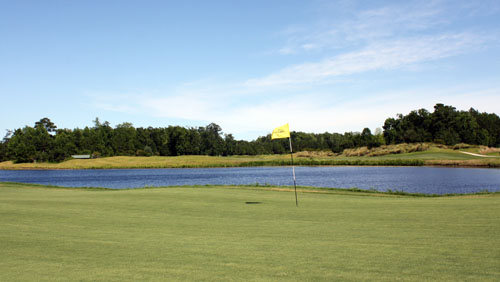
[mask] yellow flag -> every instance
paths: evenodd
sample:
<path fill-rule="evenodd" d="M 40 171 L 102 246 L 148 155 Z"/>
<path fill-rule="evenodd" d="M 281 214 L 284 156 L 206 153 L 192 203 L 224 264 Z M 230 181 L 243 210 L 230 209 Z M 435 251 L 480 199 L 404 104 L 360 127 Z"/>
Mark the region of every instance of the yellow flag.
<path fill-rule="evenodd" d="M 288 123 L 284 125 L 276 128 L 273 130 L 271 139 L 289 138 L 290 136 L 289 125 Z"/>

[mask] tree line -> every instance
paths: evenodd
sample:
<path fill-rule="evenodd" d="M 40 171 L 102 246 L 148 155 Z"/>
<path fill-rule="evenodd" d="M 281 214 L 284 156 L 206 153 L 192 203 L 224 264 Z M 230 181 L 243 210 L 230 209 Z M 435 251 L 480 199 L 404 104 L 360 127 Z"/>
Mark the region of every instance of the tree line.
<path fill-rule="evenodd" d="M 165 156 L 198 155 L 223 156 L 238 155 L 281 154 L 289 152 L 288 139 L 271 140 L 271 135 L 262 136 L 253 141 L 237 140 L 230 134 L 224 133 L 219 125 L 212 123 L 204 127 L 183 127 L 179 126 L 136 128 L 130 123 L 124 122 L 112 128 L 108 122 L 101 122 L 97 117 L 93 122 L 93 126 L 73 129 L 60 129 L 48 118 L 43 118 L 31 126 L 27 126 L 9 132 L 0 143 L 0 161 L 11 160 L 18 162 L 59 162 L 67 159 L 76 154 L 87 154 L 96 157 L 123 156 Z M 291 132 L 294 151 L 315 150 L 330 150 L 339 154 L 345 149 L 367 146 L 376 147 L 386 144 L 425 142 L 433 142 L 451 145 L 462 143 L 500 147 L 500 118 L 495 114 L 481 113 L 473 109 L 466 111 L 457 111 L 454 107 L 436 104 L 433 114 L 424 109 L 413 111 L 406 115 L 399 114 L 396 118 L 387 118 L 382 129 L 377 129 L 374 134 L 367 127 L 360 132 L 332 133 L 315 133 Z"/>
<path fill-rule="evenodd" d="M 489 146 L 490 147 L 500 147 L 500 119 L 498 115 L 491 113 L 482 113 L 472 108 L 467 111 L 457 111 L 455 107 L 441 104 L 435 104 L 432 114 L 425 109 L 415 110 L 406 115 L 398 114 L 396 118 L 387 118 L 383 126 L 384 132 L 384 139 L 387 144 L 412 143 L 419 142 L 431 142 L 448 145 L 454 145 L 460 143 Z"/>

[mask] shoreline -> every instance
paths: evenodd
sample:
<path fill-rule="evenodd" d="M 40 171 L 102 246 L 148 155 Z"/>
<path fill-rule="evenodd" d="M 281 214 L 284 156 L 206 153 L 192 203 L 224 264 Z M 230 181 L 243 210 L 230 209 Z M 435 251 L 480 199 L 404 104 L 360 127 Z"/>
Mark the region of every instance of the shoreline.
<path fill-rule="evenodd" d="M 210 184 L 202 185 L 184 185 L 144 187 L 132 188 L 120 188 L 120 189 L 101 187 L 72 187 L 19 182 L 4 182 L 0 181 L 0 188 L 6 186 L 11 186 L 23 188 L 57 189 L 68 190 L 104 191 L 125 191 L 144 190 L 167 189 L 230 189 L 251 190 L 266 191 L 289 192 L 294 192 L 294 186 L 260 185 L 249 184 L 247 185 L 214 185 Z M 302 186 L 297 186 L 297 192 L 302 193 L 306 193 L 338 195 L 365 196 L 378 197 L 400 197 L 423 198 L 434 198 L 461 197 L 500 196 L 500 191 L 483 191 L 471 193 L 459 193 L 437 194 L 414 193 L 397 190 L 382 191 L 357 188 L 338 188 L 324 187 Z"/>
<path fill-rule="evenodd" d="M 19 170 L 87 170 L 94 169 L 98 170 L 115 169 L 185 169 L 208 168 L 221 168 L 256 167 L 291 167 L 291 164 L 275 164 L 271 162 L 269 163 L 245 163 L 232 165 L 228 164 L 193 165 L 188 164 L 180 165 L 167 165 L 161 166 L 135 165 L 125 166 L 121 165 L 83 166 L 61 167 L 57 166 L 58 164 L 47 163 L 33 164 L 13 164 L 0 166 L 0 170 L 10 171 Z M 405 161 L 406 160 L 398 161 L 394 162 L 388 161 L 383 162 L 373 161 L 366 162 L 362 161 L 347 162 L 343 161 L 327 163 L 321 161 L 317 163 L 311 162 L 295 162 L 293 166 L 318 167 L 345 167 L 349 166 L 356 167 L 366 167 L 370 166 L 379 167 L 443 167 L 466 168 L 500 168 L 500 162 L 491 163 L 489 162 L 484 163 L 468 162 L 451 160 L 433 161 L 435 160 L 421 162 L 413 160 Z"/>
<path fill-rule="evenodd" d="M 15 163 L 11 161 L 0 162 L 0 170 L 48 170 L 81 169 L 148 169 L 171 168 L 214 168 L 237 167 L 291 166 L 290 155 L 266 155 L 244 156 L 210 156 L 188 155 L 186 156 L 155 156 L 149 157 L 123 156 L 107 157 L 91 159 L 71 159 L 58 163 Z M 304 152 L 294 153 L 294 165 L 299 166 L 429 166 L 452 167 L 467 167 L 500 168 L 500 157 L 481 157 L 474 154 L 466 154 L 462 151 L 444 150 L 418 152 L 399 154 L 391 154 L 379 156 L 354 156 L 350 157 L 342 156 L 328 156 L 309 154 L 304 155 Z"/>

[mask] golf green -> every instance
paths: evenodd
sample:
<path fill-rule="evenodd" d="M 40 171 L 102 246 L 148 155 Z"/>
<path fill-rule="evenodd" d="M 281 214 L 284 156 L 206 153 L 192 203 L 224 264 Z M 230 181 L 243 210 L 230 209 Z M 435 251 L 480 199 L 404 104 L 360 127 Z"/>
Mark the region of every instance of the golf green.
<path fill-rule="evenodd" d="M 0 183 L 0 281 L 334 281 L 338 280 L 347 281 L 429 281 L 498 281 L 500 274 L 500 194 L 427 198 L 337 191 L 299 191 L 299 207 L 295 206 L 294 191 L 279 191 L 271 188 L 227 187 L 133 189 L 129 190 L 69 189 L 19 184 Z"/>

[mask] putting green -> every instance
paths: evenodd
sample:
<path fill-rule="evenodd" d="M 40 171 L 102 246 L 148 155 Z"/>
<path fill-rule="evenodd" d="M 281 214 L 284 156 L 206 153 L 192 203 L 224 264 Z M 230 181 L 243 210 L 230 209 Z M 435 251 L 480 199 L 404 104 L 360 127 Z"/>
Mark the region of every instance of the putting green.
<path fill-rule="evenodd" d="M 231 188 L 227 187 L 138 189 L 130 190 L 63 189 L 29 185 L 0 183 L 0 281 L 248 281 L 358 281 L 362 280 L 379 281 L 458 281 L 497 281 L 500 276 L 500 194 L 473 196 L 426 198 L 344 192 L 299 192 L 299 208 L 295 207 L 294 193 L 289 191 L 275 191 L 270 188 Z"/>

